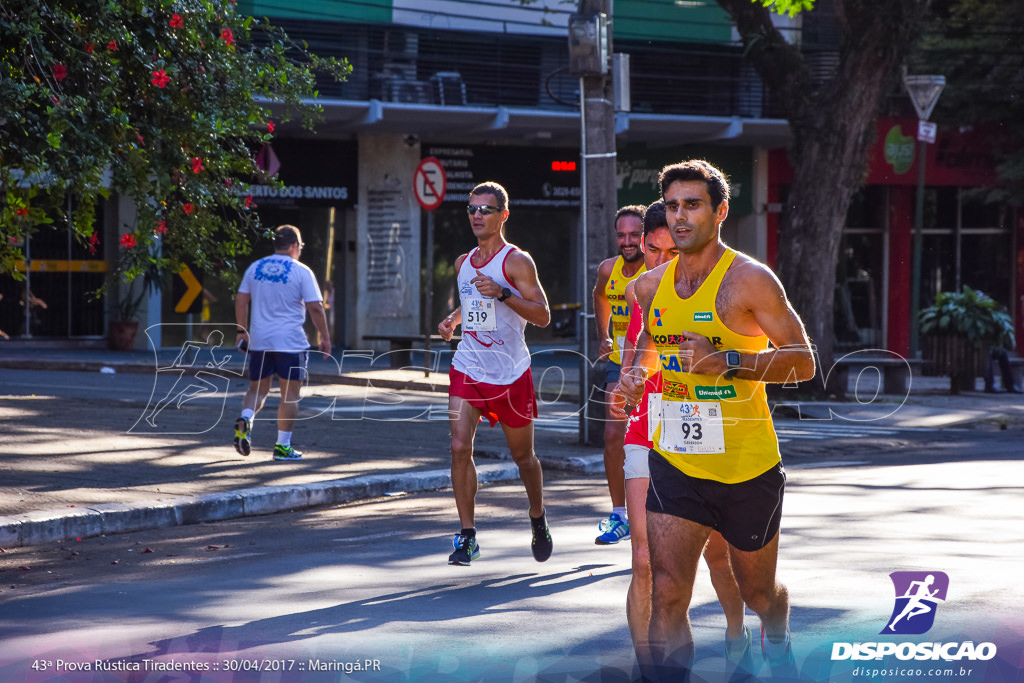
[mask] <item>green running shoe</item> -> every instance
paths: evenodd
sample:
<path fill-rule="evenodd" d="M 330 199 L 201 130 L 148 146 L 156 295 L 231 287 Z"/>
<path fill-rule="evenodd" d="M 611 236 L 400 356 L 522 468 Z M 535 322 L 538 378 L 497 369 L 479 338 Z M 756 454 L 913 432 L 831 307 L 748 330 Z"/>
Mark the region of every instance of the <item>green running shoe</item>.
<path fill-rule="evenodd" d="M 302 453 L 289 446 L 285 446 L 279 443 L 275 445 L 273 457 L 274 460 L 283 461 L 296 461 L 302 459 Z"/>
<path fill-rule="evenodd" d="M 251 452 L 251 421 L 240 417 L 235 421 L 234 446 L 236 451 L 243 456 L 248 456 Z"/>

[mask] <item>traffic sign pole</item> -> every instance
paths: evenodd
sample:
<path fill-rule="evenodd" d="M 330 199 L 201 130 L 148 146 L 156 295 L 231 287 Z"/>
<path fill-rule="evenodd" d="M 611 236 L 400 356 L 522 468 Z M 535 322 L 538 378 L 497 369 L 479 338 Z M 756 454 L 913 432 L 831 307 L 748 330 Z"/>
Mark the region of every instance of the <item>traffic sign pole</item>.
<path fill-rule="evenodd" d="M 434 244 L 434 211 L 443 202 L 446 191 L 446 174 L 440 161 L 432 157 L 427 157 L 421 161 L 416 170 L 413 183 L 415 196 L 423 209 L 427 212 L 426 261 L 424 290 L 423 316 L 425 333 L 424 364 L 424 374 L 428 378 L 431 370 L 431 347 L 432 321 L 431 317 L 433 296 Z"/>

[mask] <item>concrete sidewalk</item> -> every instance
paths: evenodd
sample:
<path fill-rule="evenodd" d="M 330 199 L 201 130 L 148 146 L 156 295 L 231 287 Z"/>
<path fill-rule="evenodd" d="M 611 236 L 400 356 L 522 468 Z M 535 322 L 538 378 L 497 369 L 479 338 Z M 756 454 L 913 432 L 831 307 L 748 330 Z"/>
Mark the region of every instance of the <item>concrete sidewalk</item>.
<path fill-rule="evenodd" d="M 215 393 L 159 414 L 151 426 L 143 418 L 153 397 L 137 391 L 130 398 L 116 389 L 127 381 L 125 374 L 158 376 L 158 369 L 174 368 L 179 349 L 164 349 L 157 353 L 119 353 L 102 350 L 51 348 L 21 343 L 0 345 L 0 368 L 78 371 L 92 401 L 57 398 L 45 388 L 47 373 L 40 373 L 35 396 L 17 395 L 0 385 L 0 413 L 8 446 L 0 464 L 0 547 L 38 544 L 65 539 L 227 519 L 321 505 L 332 505 L 450 486 L 446 406 L 447 374 L 416 369 L 392 369 L 372 359 L 344 356 L 326 360 L 313 353 L 310 388 L 305 392 L 295 444 L 306 454 L 302 462 L 284 463 L 269 459 L 275 431 L 273 406 L 269 401 L 254 429 L 254 454 L 244 459 L 231 447 L 232 424 L 247 383 L 241 375 L 241 358 L 230 357 L 222 364 Z M 948 379 L 914 377 L 909 397 L 876 397 L 841 403 L 793 402 L 777 405 L 776 417 L 814 422 L 831 421 L 903 428 L 942 428 L 984 420 L 1024 421 L 1024 401 L 1020 395 L 972 393 L 948 396 Z M 576 417 L 537 424 L 536 451 L 547 471 L 604 474 L 600 447 L 579 445 Z M 329 410 L 334 400 L 373 395 L 367 388 L 386 389 L 421 408 L 418 421 L 378 419 L 370 406 L 357 413 Z M 476 437 L 480 481 L 507 481 L 517 479 L 501 430 L 481 425 Z M 578 370 L 572 357 L 554 353 L 534 371 L 541 392 L 571 399 L 578 391 Z M 574 401 L 542 405 L 541 412 L 572 412 Z"/>

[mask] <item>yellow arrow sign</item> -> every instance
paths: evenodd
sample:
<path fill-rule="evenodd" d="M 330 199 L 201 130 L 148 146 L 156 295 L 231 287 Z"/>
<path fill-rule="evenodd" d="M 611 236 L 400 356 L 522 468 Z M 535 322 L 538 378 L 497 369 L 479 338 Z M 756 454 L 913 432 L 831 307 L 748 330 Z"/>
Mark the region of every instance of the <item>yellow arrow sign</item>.
<path fill-rule="evenodd" d="M 202 292 L 202 286 L 192 273 L 187 265 L 183 265 L 178 274 L 184 282 L 186 286 L 186 290 L 184 294 L 175 305 L 174 311 L 178 313 L 187 313 L 195 299 Z"/>

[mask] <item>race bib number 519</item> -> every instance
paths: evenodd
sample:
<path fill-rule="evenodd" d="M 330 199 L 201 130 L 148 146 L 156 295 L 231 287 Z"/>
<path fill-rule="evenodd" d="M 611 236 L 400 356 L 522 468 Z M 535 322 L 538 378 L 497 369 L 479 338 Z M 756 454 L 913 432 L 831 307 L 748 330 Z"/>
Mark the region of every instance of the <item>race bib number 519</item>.
<path fill-rule="evenodd" d="M 469 298 L 463 307 L 462 316 L 463 329 L 467 331 L 480 332 L 494 331 L 496 327 L 495 302 L 493 298 Z"/>

